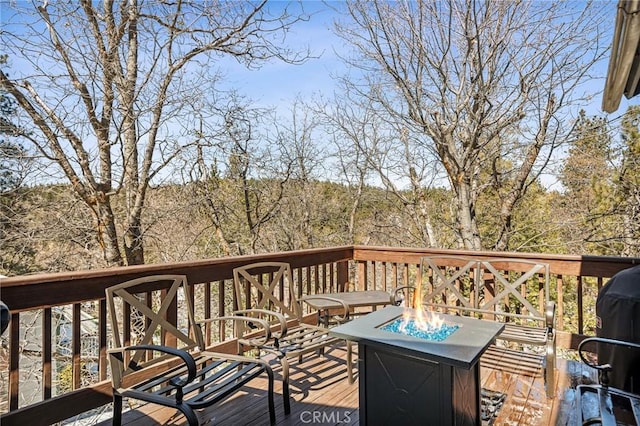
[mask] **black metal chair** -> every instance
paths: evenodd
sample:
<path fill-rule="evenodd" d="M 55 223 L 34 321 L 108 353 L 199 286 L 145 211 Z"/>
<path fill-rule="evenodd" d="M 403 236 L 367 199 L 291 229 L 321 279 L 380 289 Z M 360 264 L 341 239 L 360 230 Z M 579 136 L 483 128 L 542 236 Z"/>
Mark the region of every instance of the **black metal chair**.
<path fill-rule="evenodd" d="M 232 354 L 210 352 L 206 350 L 200 324 L 195 321 L 193 303 L 186 277 L 181 275 L 158 275 L 133 280 L 105 289 L 111 320 L 113 347 L 108 351 L 113 383 L 113 425 L 120 425 L 123 397 L 126 397 L 174 408 L 182 412 L 191 426 L 200 424 L 195 410 L 208 407 L 228 397 L 254 378 L 266 375 L 268 380 L 268 406 L 271 425 L 275 423 L 274 395 L 274 379 L 272 369 L 265 361 Z M 167 313 L 185 310 L 189 321 L 177 325 L 167 320 Z M 221 317 L 216 320 L 230 319 Z"/>
<path fill-rule="evenodd" d="M 585 384 L 577 386 L 577 401 L 578 419 L 583 426 L 597 424 L 603 426 L 615 426 L 621 424 L 640 424 L 640 396 L 614 387 L 609 386 L 609 375 L 615 367 L 609 364 L 595 364 L 585 356 L 586 346 L 590 343 L 596 343 L 600 345 L 612 345 L 633 350 L 640 351 L 640 345 L 635 343 L 599 337 L 591 337 L 582 341 L 578 348 L 579 356 L 584 363 L 598 371 L 599 384 Z"/>
<path fill-rule="evenodd" d="M 11 314 L 9 309 L 5 303 L 1 301 L 0 302 L 0 335 L 2 335 L 8 327 L 11 319 Z"/>

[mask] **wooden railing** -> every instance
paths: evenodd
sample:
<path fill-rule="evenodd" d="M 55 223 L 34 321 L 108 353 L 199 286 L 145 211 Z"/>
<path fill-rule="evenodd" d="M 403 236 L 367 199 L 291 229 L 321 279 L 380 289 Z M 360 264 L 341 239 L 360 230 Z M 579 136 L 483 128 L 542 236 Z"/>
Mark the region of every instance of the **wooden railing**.
<path fill-rule="evenodd" d="M 354 250 L 353 258 L 357 265 L 357 277 L 358 289 L 379 289 L 388 290 L 400 285 L 406 285 L 414 282 L 419 266 L 421 257 L 429 255 L 455 255 L 479 259 L 500 257 L 526 259 L 550 264 L 551 278 L 551 299 L 557 302 L 557 343 L 560 348 L 575 350 L 584 336 L 595 335 L 595 304 L 598 292 L 608 279 L 620 270 L 640 264 L 640 258 L 629 258 L 602 256 L 580 256 L 524 253 L 487 252 L 454 250 L 442 250 L 430 249 L 418 250 L 411 248 L 361 247 L 356 246 Z"/>
<path fill-rule="evenodd" d="M 104 294 L 105 288 L 130 279 L 153 274 L 185 274 L 194 289 L 199 305 L 197 314 L 203 319 L 229 313 L 233 308 L 232 271 L 236 266 L 259 261 L 284 261 L 290 263 L 294 272 L 294 279 L 304 295 L 340 290 L 346 284 L 352 289 L 380 289 L 389 291 L 396 287 L 414 282 L 421 256 L 437 254 L 460 255 L 479 258 L 494 257 L 515 257 L 550 263 L 553 288 L 552 297 L 558 304 L 558 346 L 575 349 L 583 335 L 594 335 L 595 297 L 606 280 L 618 271 L 640 263 L 640 258 L 629 258 L 555 255 L 355 246 L 349 246 L 166 264 L 147 265 L 86 271 L 5 278 L 0 281 L 0 297 L 12 310 L 12 320 L 6 337 L 9 347 L 0 355 L 0 422 L 3 426 L 11 424 L 51 424 L 77 415 L 111 402 L 111 390 L 106 359 L 108 332 Z M 223 325 L 217 329 L 207 331 L 207 343 L 219 350 L 233 350 L 235 346 L 230 330 Z M 28 375 L 34 371 L 38 379 L 34 390 Z"/>

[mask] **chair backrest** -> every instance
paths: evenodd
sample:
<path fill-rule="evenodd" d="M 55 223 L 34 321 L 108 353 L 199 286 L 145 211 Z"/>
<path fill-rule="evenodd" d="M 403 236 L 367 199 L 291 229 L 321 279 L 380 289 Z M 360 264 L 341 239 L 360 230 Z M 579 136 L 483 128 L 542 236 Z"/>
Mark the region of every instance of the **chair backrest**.
<path fill-rule="evenodd" d="M 113 349 L 127 346 L 149 344 L 164 345 L 186 350 L 197 348 L 204 349 L 204 341 L 200 329 L 195 326 L 193 304 L 186 276 L 182 275 L 155 275 L 132 280 L 106 289 L 106 297 L 110 315 Z M 144 350 L 134 351 L 125 365 L 138 364 L 149 360 L 149 352 Z M 175 324 L 168 320 L 171 316 L 175 318 Z M 157 361 L 167 357 L 161 356 L 152 360 Z"/>
<path fill-rule="evenodd" d="M 492 258 L 479 261 L 478 286 L 480 296 L 478 308 L 485 311 L 500 312 L 514 316 L 529 317 L 540 319 L 545 318 L 545 305 L 550 299 L 549 289 L 550 269 L 549 264 L 524 259 L 510 258 Z"/>
<path fill-rule="evenodd" d="M 421 258 L 421 282 L 423 289 L 422 300 L 425 305 L 442 311 L 455 313 L 465 311 L 482 318 L 493 318 L 497 315 L 514 319 L 519 317 L 523 322 L 544 320 L 546 304 L 549 300 L 549 281 L 550 269 L 548 264 L 524 259 L 512 258 L 492 258 L 480 260 L 458 256 L 429 256 Z"/>
<path fill-rule="evenodd" d="M 282 262 L 260 262 L 238 267 L 233 270 L 235 302 L 234 309 L 265 309 L 277 312 L 288 318 L 302 320 L 302 309 L 297 297 L 290 264 Z"/>
<path fill-rule="evenodd" d="M 478 296 L 475 276 L 478 265 L 478 260 L 457 256 L 443 256 L 429 256 L 421 258 L 420 272 L 421 270 L 422 299 L 423 303 L 438 307 L 457 306 L 468 308 L 473 308 Z"/>

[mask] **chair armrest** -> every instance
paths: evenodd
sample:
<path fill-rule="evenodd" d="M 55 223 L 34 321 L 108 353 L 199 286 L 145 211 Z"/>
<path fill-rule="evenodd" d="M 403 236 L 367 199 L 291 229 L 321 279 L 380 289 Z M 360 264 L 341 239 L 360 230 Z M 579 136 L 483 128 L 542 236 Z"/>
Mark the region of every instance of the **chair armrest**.
<path fill-rule="evenodd" d="M 640 344 L 632 342 L 625 341 L 606 338 L 600 337 L 590 337 L 583 340 L 578 346 L 578 352 L 581 359 L 585 364 L 593 368 L 602 369 L 598 367 L 603 367 L 603 365 L 597 365 L 592 363 L 586 359 L 583 353 L 583 349 L 585 352 L 584 346 L 591 342 L 602 343 L 615 346 L 621 346 L 630 349 L 640 349 Z"/>
<path fill-rule="evenodd" d="M 349 320 L 350 307 L 347 303 L 342 300 L 328 296 L 313 294 L 315 295 L 307 295 L 300 299 L 303 302 L 307 302 L 315 300 L 324 300 L 332 302 L 341 305 L 343 312 L 343 316 L 334 315 L 339 323 L 343 323 Z M 339 309 L 337 308 L 331 308 L 334 309 Z"/>
<path fill-rule="evenodd" d="M 405 286 L 401 286 L 397 287 L 392 291 L 391 296 L 392 304 L 396 306 L 400 306 L 400 305 L 404 299 L 404 292 L 405 290 L 409 291 L 413 291 L 417 288 L 416 287 L 408 285 Z"/>
<path fill-rule="evenodd" d="M 548 329 L 551 329 L 555 328 L 556 306 L 555 302 L 554 301 L 550 301 L 546 303 L 545 310 L 545 317 L 546 325 Z"/>
<path fill-rule="evenodd" d="M 221 321 L 230 320 L 247 323 L 248 328 L 252 329 L 252 332 L 255 332 L 256 324 L 260 324 L 264 332 L 263 341 L 256 340 L 256 345 L 264 345 L 272 339 L 272 335 L 271 328 L 270 324 L 264 319 L 246 316 L 236 315 L 231 316 L 227 316 L 219 317 L 197 321 L 197 325 L 209 323 L 216 321 Z M 238 336 L 241 338 L 244 336 Z"/>
<path fill-rule="evenodd" d="M 271 326 L 267 321 L 267 328 L 269 328 L 270 332 L 277 337 L 284 337 L 287 333 L 287 321 L 285 317 L 281 313 L 264 309 L 258 309 L 254 308 L 250 309 L 239 310 L 233 311 L 234 316 L 243 317 L 249 319 L 260 319 L 264 321 L 265 317 L 269 318 L 270 317 L 277 319 L 280 326 L 280 331 L 279 336 L 271 330 Z M 251 314 L 257 315 L 253 317 Z M 249 314 L 246 316 L 243 314 Z"/>
<path fill-rule="evenodd" d="M 609 364 L 594 364 L 587 359 L 583 353 L 583 350 L 586 345 L 591 342 L 595 342 L 599 344 L 605 344 L 625 347 L 629 349 L 635 349 L 640 350 L 640 344 L 624 341 L 598 337 L 591 337 L 583 340 L 578 346 L 578 352 L 581 359 L 585 364 L 599 371 L 599 375 L 600 381 L 603 386 L 608 386 L 608 373 L 614 368 Z"/>
<path fill-rule="evenodd" d="M 186 385 L 194 380 L 196 376 L 196 364 L 194 358 L 186 351 L 171 347 L 160 345 L 136 345 L 112 349 L 108 351 L 110 355 L 118 360 L 122 365 L 124 362 L 124 351 L 132 351 L 145 350 L 156 351 L 175 356 L 181 359 L 187 369 L 187 377 L 183 379 L 179 377 L 175 377 L 170 380 L 169 383 L 176 388 L 176 399 L 177 403 L 182 403 L 183 393 L 182 388 Z M 138 367 L 136 363 L 130 362 L 129 367 L 135 371 Z"/>

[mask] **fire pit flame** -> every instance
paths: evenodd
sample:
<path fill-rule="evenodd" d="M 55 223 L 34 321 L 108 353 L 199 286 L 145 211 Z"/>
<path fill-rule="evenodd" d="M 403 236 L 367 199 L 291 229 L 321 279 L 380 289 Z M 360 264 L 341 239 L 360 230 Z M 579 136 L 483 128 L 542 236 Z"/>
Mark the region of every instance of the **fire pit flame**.
<path fill-rule="evenodd" d="M 410 309 L 405 309 L 403 316 L 397 318 L 381 327 L 382 330 L 405 335 L 421 339 L 436 342 L 442 342 L 460 327 L 458 324 L 448 324 L 436 313 Z M 429 317 L 432 318 L 428 321 L 423 317 Z"/>
<path fill-rule="evenodd" d="M 415 323 L 415 327 L 421 330 L 433 332 L 441 329 L 444 324 L 444 319 L 436 313 L 432 311 L 427 311 L 427 310 L 414 307 L 415 311 L 414 310 L 415 315 L 413 315 L 411 310 L 405 310 L 403 314 L 403 323 L 401 327 L 404 331 L 407 327 L 411 320 Z"/>
<path fill-rule="evenodd" d="M 413 309 L 406 308 L 403 313 L 402 317 L 388 323 L 381 328 L 386 331 L 398 333 L 431 341 L 443 341 L 450 335 L 457 330 L 460 326 L 446 324 L 443 318 L 435 312 L 426 310 L 419 301 L 421 298 L 421 287 L 419 284 L 415 290 L 414 296 L 411 304 Z"/>

